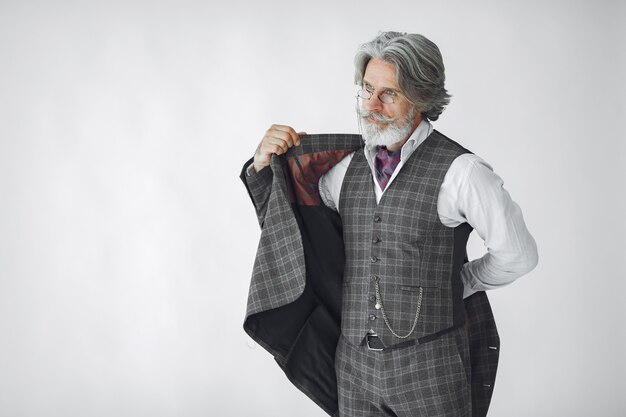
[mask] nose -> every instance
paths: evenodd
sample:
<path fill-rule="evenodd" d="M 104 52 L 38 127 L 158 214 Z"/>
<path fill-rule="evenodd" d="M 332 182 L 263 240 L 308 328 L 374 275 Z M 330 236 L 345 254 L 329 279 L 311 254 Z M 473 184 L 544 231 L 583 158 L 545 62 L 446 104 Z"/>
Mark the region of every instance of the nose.
<path fill-rule="evenodd" d="M 378 96 L 378 94 L 373 94 L 369 100 L 362 100 L 363 102 L 363 108 L 368 111 L 381 111 L 383 108 L 383 104 L 380 100 Z"/>

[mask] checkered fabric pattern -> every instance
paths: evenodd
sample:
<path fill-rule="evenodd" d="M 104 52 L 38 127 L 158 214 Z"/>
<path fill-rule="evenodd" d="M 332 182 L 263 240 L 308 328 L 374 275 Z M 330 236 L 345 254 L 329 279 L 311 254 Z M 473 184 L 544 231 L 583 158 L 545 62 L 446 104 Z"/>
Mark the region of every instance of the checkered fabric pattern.
<path fill-rule="evenodd" d="M 291 148 L 287 155 L 272 158 L 271 167 L 249 177 L 244 173 L 251 160 L 244 165 L 241 175 L 255 208 L 262 230 L 250 287 L 246 320 L 253 314 L 269 311 L 291 303 L 302 295 L 305 283 L 305 263 L 300 231 L 293 210 L 294 198 L 291 185 L 284 171 L 294 167 L 287 158 L 304 158 L 313 153 L 338 150 L 350 152 L 363 146 L 360 135 L 325 134 L 303 137 L 301 146 Z M 459 361 L 453 353 L 456 348 L 467 372 L 467 357 L 458 333 L 452 332 L 423 344 L 384 352 L 364 352 L 359 345 L 342 338 L 339 345 L 347 350 L 338 349 L 336 355 L 341 407 L 357 409 L 358 393 L 347 393 L 351 386 L 344 382 L 349 378 L 359 390 L 364 386 L 371 394 L 371 368 L 369 358 L 375 354 L 392 360 L 383 361 L 381 366 L 387 369 L 398 367 L 395 372 L 388 372 L 379 381 L 387 390 L 385 395 L 391 394 L 390 389 L 395 383 L 398 393 L 394 398 L 381 396 L 373 399 L 384 412 L 390 412 L 392 405 L 398 415 L 420 415 L 405 413 L 402 403 L 413 404 L 422 402 L 430 410 L 439 410 L 434 404 L 433 395 L 443 395 L 442 415 L 465 415 L 465 410 L 458 401 L 450 400 L 452 392 L 458 392 L 465 403 L 465 389 L 460 387 L 462 382 Z M 415 284 L 425 287 L 424 300 L 427 304 L 431 298 L 442 299 L 439 277 L 447 275 L 443 267 L 437 267 L 438 262 L 452 262 L 447 244 L 437 244 L 450 237 L 435 233 L 426 239 L 417 234 L 414 239 L 400 245 L 401 249 L 423 257 L 409 264 L 399 264 L 395 271 L 402 273 L 416 267 L 416 281 L 388 283 L 380 288 L 390 311 L 411 310 L 407 317 L 394 313 L 391 318 L 393 324 L 414 318 Z M 464 300 L 467 313 L 471 369 L 473 417 L 486 416 L 494 384 L 498 358 L 499 342 L 496 327 L 486 294 L 479 292 Z M 434 195 L 445 173 L 441 161 L 463 150 L 450 141 L 440 149 L 431 150 L 428 138 L 410 159 L 420 159 L 417 172 L 429 172 L 418 188 L 408 188 L 409 196 L 399 202 L 417 206 L 426 216 L 418 226 L 429 231 L 439 222 L 433 214 L 436 207 L 424 194 Z M 435 318 L 437 314 L 450 314 L 446 302 L 429 306 L 425 304 L 416 335 L 426 334 L 448 323 Z M 381 219 L 388 222 L 387 231 L 397 237 L 404 231 L 406 224 L 399 221 L 414 221 L 389 211 L 381 212 Z M 405 385 L 415 388 L 415 374 L 402 370 L 410 358 L 421 371 L 416 378 L 427 382 L 417 384 L 417 392 L 401 389 Z M 279 365 L 284 366 L 285 358 L 276 347 L 269 345 L 247 329 L 248 333 L 275 357 Z M 291 381 L 327 412 L 334 416 L 336 407 L 321 403 L 320 399 L 296 380 Z M 352 271 L 344 280 L 355 283 L 354 276 L 368 277 L 363 270 Z M 363 189 L 370 192 L 373 186 L 371 172 L 361 178 L 368 185 Z M 358 199 L 362 210 L 369 210 L 372 199 Z M 363 320 L 362 311 L 353 317 L 349 314 L 341 320 Z M 424 258 L 424 244 L 438 249 Z M 450 373 L 450 380 L 441 380 L 436 376 L 443 368 L 443 374 Z M 383 198 L 382 203 L 393 194 L 393 183 Z M 368 218 L 357 220 L 365 227 L 372 227 Z M 394 184 L 408 181 L 399 175 Z M 367 289 L 360 292 L 369 294 L 369 280 L 365 280 Z M 357 358 L 355 352 L 363 353 L 364 362 Z M 346 251 L 355 249 L 353 242 L 346 246 Z M 458 414 L 448 414 L 450 409 L 461 410 Z M 356 367 L 361 376 L 352 378 Z M 397 325 L 401 332 L 406 324 Z M 434 278 L 424 272 L 435 272 Z M 314 196 L 306 201 L 317 201 Z M 388 290 L 393 297 L 388 301 Z M 366 319 L 367 327 L 373 323 Z M 457 345 L 450 344 L 452 337 Z M 449 140 L 441 135 L 444 143 Z M 313 176 L 317 181 L 320 173 Z M 337 389 L 331 385 L 328 390 Z"/>
<path fill-rule="evenodd" d="M 253 201 L 262 230 L 252 274 L 246 317 L 259 312 L 274 309 L 291 302 L 302 294 L 305 283 L 305 263 L 300 231 L 291 204 L 295 199 L 290 193 L 292 189 L 285 174 L 288 159 L 323 151 L 344 150 L 351 151 L 362 147 L 361 135 L 343 134 L 324 134 L 326 135 L 302 136 L 301 146 L 293 147 L 284 155 L 272 157 L 270 168 L 266 168 L 248 178 L 243 172 L 242 177 L 247 186 L 250 196 Z"/>
<path fill-rule="evenodd" d="M 418 416 L 441 417 L 471 417 L 470 386 L 471 371 L 467 337 L 464 326 L 459 328 L 427 343 L 381 352 L 370 351 L 364 346 L 356 346 L 343 337 L 339 340 L 335 359 L 339 396 L 339 416 L 344 417 L 414 417 Z"/>
<path fill-rule="evenodd" d="M 420 146 L 402 167 L 377 205 L 373 188 L 371 171 L 362 150 L 355 153 L 344 179 L 339 204 L 344 231 L 346 262 L 344 277 L 342 316 L 342 334 L 355 345 L 360 344 L 368 330 L 373 329 L 387 347 L 435 333 L 456 325 L 454 310 L 462 310 L 462 296 L 459 290 L 453 292 L 453 285 L 462 286 L 459 276 L 453 273 L 454 228 L 444 227 L 438 216 L 437 203 L 440 187 L 452 161 L 467 150 L 435 130 Z M 419 290 L 423 289 L 420 317 L 415 330 L 406 340 L 392 334 L 383 319 L 382 311 L 375 308 L 375 284 L 377 280 L 385 312 L 394 331 L 402 336 L 408 334 L 415 319 Z"/>
<path fill-rule="evenodd" d="M 487 415 L 495 384 L 500 348 L 500 341 L 495 321 L 488 298 L 486 293 L 481 291 L 474 294 L 464 300 L 465 309 L 468 317 L 467 329 L 469 337 L 469 345 L 471 357 L 472 373 L 472 399 L 473 417 L 482 417 Z"/>

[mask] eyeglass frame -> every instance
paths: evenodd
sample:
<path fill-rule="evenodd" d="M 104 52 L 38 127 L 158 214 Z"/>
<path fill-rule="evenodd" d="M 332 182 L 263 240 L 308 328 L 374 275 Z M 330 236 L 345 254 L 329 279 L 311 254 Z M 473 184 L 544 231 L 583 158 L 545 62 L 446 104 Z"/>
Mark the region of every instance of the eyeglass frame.
<path fill-rule="evenodd" d="M 377 98 L 384 104 L 395 104 L 395 98 L 399 97 L 401 93 L 396 90 L 390 88 L 386 88 L 381 93 L 376 94 Z M 361 85 L 361 88 L 357 92 L 356 98 L 359 99 L 370 100 L 375 95 L 375 91 L 369 91 L 365 86 Z M 370 97 L 365 97 L 361 94 L 368 94 Z M 390 90 L 393 94 L 387 94 Z M 389 97 L 389 99 L 384 99 L 384 97 Z"/>

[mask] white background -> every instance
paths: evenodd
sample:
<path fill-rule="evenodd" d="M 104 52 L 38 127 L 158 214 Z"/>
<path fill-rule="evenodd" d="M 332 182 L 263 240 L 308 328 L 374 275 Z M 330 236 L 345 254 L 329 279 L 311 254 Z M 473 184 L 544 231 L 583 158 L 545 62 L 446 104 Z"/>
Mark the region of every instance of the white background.
<path fill-rule="evenodd" d="M 444 57 L 452 102 L 435 127 L 490 162 L 520 206 L 540 251 L 540 266 L 511 286 L 490 294 L 503 343 L 491 417 L 616 416 L 626 413 L 623 380 L 626 370 L 625 279 L 626 148 L 624 131 L 626 83 L 624 3 L 616 1 L 297 2 L 179 1 L 0 2 L 0 416 L 321 416 L 326 415 L 288 382 L 268 353 L 253 343 L 242 330 L 249 281 L 259 233 L 253 209 L 237 174 L 271 123 L 285 123 L 310 133 L 356 132 L 352 59 L 356 48 L 383 29 L 422 33 L 438 44 Z M 481 255 L 481 242 L 472 239 L 471 254 Z"/>

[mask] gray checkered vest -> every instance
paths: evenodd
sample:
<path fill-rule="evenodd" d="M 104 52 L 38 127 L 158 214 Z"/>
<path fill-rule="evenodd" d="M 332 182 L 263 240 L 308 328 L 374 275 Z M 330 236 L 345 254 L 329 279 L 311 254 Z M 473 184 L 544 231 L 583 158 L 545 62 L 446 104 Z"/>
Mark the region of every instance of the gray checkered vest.
<path fill-rule="evenodd" d="M 356 152 L 347 171 L 342 187 L 339 205 L 343 226 L 346 260 L 344 275 L 342 309 L 342 334 L 354 344 L 361 344 L 368 330 L 374 330 L 388 347 L 429 337 L 455 326 L 464 325 L 463 288 L 459 274 L 466 257 L 465 247 L 471 228 L 467 223 L 455 228 L 446 227 L 440 221 L 437 209 L 438 194 L 445 175 L 454 159 L 469 151 L 435 130 L 413 153 L 384 193 L 379 204 L 376 203 L 372 174 L 362 148 Z"/>

